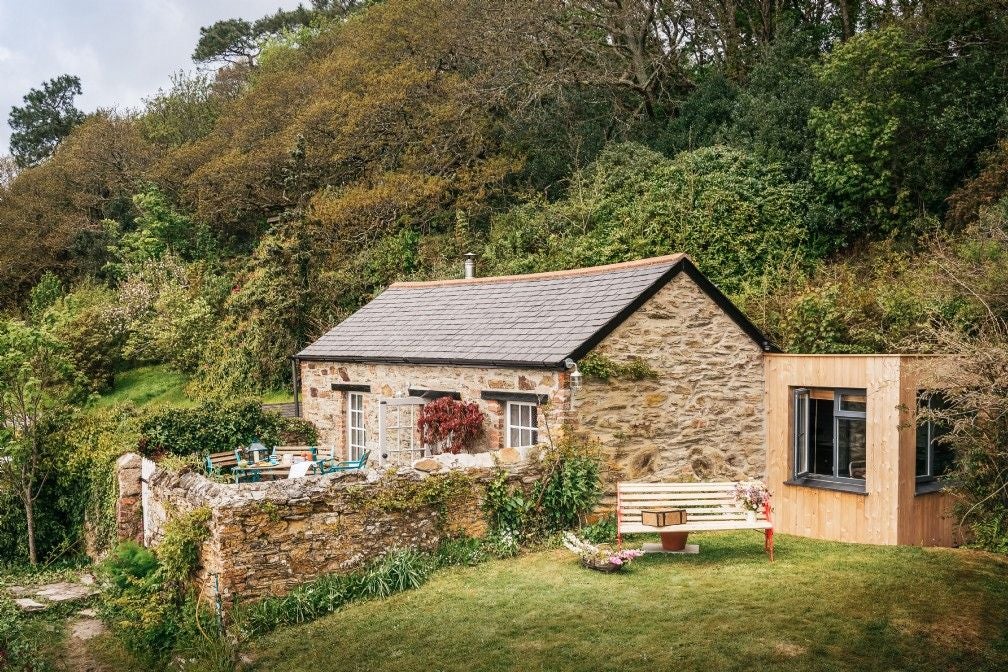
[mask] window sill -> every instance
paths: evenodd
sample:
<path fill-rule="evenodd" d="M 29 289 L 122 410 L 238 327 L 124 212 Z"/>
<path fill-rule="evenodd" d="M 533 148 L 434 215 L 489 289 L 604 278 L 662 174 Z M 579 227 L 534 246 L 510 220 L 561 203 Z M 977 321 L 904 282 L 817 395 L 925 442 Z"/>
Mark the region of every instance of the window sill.
<path fill-rule="evenodd" d="M 791 479 L 784 482 L 787 485 L 823 489 L 867 496 L 867 492 L 864 485 L 849 483 L 844 483 L 828 480 L 804 477 L 805 478 Z"/>
<path fill-rule="evenodd" d="M 929 494 L 943 491 L 945 487 L 945 484 L 939 480 L 933 480 L 931 481 L 916 483 L 915 496 Z"/>

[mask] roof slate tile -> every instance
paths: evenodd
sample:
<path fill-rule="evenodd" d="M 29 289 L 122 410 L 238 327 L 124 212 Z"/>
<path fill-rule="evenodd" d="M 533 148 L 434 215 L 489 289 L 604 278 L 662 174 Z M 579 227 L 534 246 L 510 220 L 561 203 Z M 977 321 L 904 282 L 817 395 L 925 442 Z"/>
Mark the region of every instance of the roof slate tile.
<path fill-rule="evenodd" d="M 492 362 L 500 364 L 558 366 L 678 264 L 683 258 L 683 254 L 637 262 L 561 273 L 428 283 L 396 283 L 298 354 L 299 358 L 344 361 L 377 360 L 401 360 L 420 363 L 426 360 L 447 360 L 463 364 Z"/>

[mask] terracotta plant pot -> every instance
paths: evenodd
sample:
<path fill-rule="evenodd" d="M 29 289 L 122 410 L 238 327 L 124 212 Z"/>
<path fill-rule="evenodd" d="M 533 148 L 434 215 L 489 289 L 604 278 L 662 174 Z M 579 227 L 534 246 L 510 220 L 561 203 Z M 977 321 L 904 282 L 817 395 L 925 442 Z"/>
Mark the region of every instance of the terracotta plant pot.
<path fill-rule="evenodd" d="M 685 549 L 688 532 L 664 532 L 660 534 L 662 550 L 669 551 L 681 551 Z"/>

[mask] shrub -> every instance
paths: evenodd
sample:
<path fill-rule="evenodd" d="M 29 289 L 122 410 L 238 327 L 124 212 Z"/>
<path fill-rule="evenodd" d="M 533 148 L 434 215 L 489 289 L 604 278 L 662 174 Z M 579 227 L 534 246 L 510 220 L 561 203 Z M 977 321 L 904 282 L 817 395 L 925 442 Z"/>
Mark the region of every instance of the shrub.
<path fill-rule="evenodd" d="M 485 416 L 477 404 L 458 401 L 446 396 L 435 400 L 423 406 L 417 418 L 417 427 L 421 441 L 425 444 L 435 446 L 444 446 L 444 450 L 453 454 L 460 453 L 474 439 L 482 433 Z"/>
<path fill-rule="evenodd" d="M 578 364 L 578 368 L 584 375 L 602 380 L 607 380 L 611 378 L 624 378 L 637 381 L 657 378 L 658 374 L 644 359 L 637 357 L 631 358 L 627 363 L 620 363 L 603 354 L 594 352 L 584 357 Z"/>
<path fill-rule="evenodd" d="M 0 592 L 0 670 L 15 672 L 46 672 L 52 668 L 44 661 L 39 650 L 37 639 L 28 635 L 25 631 L 23 619 L 19 610 L 12 600 Z"/>
<path fill-rule="evenodd" d="M 609 515 L 591 524 L 585 526 L 581 529 L 581 533 L 584 539 L 595 544 L 608 543 L 612 543 L 616 540 L 617 532 L 616 520 L 614 516 Z"/>
<path fill-rule="evenodd" d="M 263 410 L 260 402 L 253 400 L 230 402 L 208 402 L 192 408 L 165 408 L 156 411 L 141 423 L 138 450 L 146 456 L 169 454 L 182 456 L 237 449 L 257 438 L 267 445 L 290 443 L 305 445 L 316 445 L 318 438 L 314 425 L 301 419 L 286 418 L 277 413 Z"/>
<path fill-rule="evenodd" d="M 169 652 L 174 645 L 179 627 L 177 606 L 173 597 L 166 592 L 158 562 L 153 553 L 131 542 L 127 542 L 117 547 L 99 569 L 104 585 L 99 612 L 103 619 L 128 650 L 148 661 L 153 661 Z"/>
<path fill-rule="evenodd" d="M 512 536 L 522 542 L 543 538 L 554 533 L 579 527 L 584 516 L 594 509 L 601 497 L 600 462 L 597 446 L 569 436 L 565 441 L 547 452 L 543 462 L 545 474 L 526 489 L 521 485 L 509 486 L 506 472 L 500 472 L 488 485 L 484 506 L 493 535 L 499 539 L 503 536 Z"/>
<path fill-rule="evenodd" d="M 715 284 L 730 294 L 773 274 L 784 261 L 797 257 L 804 262 L 821 254 L 811 242 L 809 232 L 818 223 L 818 211 L 809 185 L 788 180 L 780 166 L 734 148 L 719 146 L 684 152 L 671 159 L 632 142 L 608 147 L 593 165 L 575 176 L 567 198 L 554 203 L 535 201 L 517 207 L 494 219 L 484 256 L 489 272 L 509 274 L 590 266 L 678 252 L 688 253 Z"/>
<path fill-rule="evenodd" d="M 952 334 L 943 343 L 954 355 L 932 362 L 934 390 L 940 393 L 943 403 L 934 405 L 923 415 L 945 429 L 939 440 L 952 449 L 954 460 L 945 484 L 955 495 L 955 514 L 974 545 L 995 552 L 1008 552 L 1008 473 L 1003 466 L 1008 463 L 1008 400 L 1004 392 L 1008 387 L 1008 324 L 994 321 L 974 339 Z"/>

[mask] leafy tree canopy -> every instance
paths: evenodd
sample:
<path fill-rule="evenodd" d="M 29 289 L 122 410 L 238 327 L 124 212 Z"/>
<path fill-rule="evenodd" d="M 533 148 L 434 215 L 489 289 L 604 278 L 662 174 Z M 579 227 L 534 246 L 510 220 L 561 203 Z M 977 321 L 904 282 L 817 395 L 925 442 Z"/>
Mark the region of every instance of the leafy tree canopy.
<path fill-rule="evenodd" d="M 51 156 L 59 144 L 75 126 L 83 121 L 85 115 L 74 106 L 74 98 L 82 92 L 80 78 L 65 74 L 45 82 L 40 89 L 33 88 L 23 97 L 24 105 L 12 107 L 8 120 L 11 129 L 10 150 L 19 167 L 33 166 Z"/>
<path fill-rule="evenodd" d="M 279 10 L 275 13 L 253 21 L 237 18 L 221 20 L 200 29 L 200 37 L 192 56 L 194 62 L 204 64 L 222 62 L 254 68 L 265 42 L 272 37 L 307 25 L 314 20 L 321 17 L 343 16 L 366 4 L 367 0 L 313 0 L 309 9 L 300 4 L 292 10 Z"/>

